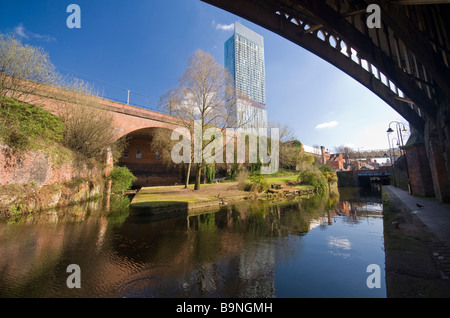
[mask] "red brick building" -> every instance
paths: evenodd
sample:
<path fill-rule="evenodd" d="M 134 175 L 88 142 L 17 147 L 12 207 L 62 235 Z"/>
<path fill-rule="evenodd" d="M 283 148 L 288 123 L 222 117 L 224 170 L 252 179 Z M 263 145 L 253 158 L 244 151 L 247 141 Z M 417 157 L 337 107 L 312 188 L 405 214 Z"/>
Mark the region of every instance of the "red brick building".
<path fill-rule="evenodd" d="M 327 162 L 328 165 L 332 167 L 335 171 L 337 170 L 341 170 L 345 169 L 344 166 L 344 161 L 342 153 L 338 153 L 340 154 L 332 154 L 331 153 L 330 158 Z"/>

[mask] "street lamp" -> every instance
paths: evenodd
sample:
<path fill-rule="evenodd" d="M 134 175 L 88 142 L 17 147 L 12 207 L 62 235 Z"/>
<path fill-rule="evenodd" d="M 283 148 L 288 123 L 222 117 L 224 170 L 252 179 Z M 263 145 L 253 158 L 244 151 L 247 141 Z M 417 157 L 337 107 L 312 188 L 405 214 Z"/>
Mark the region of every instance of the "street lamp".
<path fill-rule="evenodd" d="M 402 123 L 397 121 L 393 121 L 389 123 L 388 129 L 386 132 L 389 134 L 395 131 L 391 128 L 391 124 L 395 123 L 395 126 L 397 135 L 397 139 L 400 144 L 403 148 L 404 144 L 403 139 L 403 133 L 406 133 L 407 131 L 405 127 L 404 123 Z"/>
<path fill-rule="evenodd" d="M 411 187 L 410 183 L 409 172 L 407 163 L 406 154 L 405 150 L 403 149 L 404 145 L 403 140 L 403 133 L 407 132 L 407 131 L 404 124 L 400 122 L 396 121 L 391 121 L 393 122 L 389 123 L 388 130 L 386 131 L 388 136 L 388 142 L 390 149 L 389 149 L 391 154 L 392 153 L 391 151 L 390 134 L 394 132 L 395 131 L 391 128 L 391 124 L 395 123 L 395 126 L 397 134 L 397 138 L 393 138 L 392 141 L 395 139 L 397 140 L 397 146 L 399 146 L 400 150 L 400 155 L 404 155 L 405 157 L 406 171 L 407 176 L 408 190 L 409 194 L 411 194 Z M 395 147 L 393 151 L 394 153 L 394 162 L 395 160 Z M 395 176 L 394 179 L 395 181 Z"/>
<path fill-rule="evenodd" d="M 394 140 L 398 141 L 397 142 L 396 145 L 399 146 L 399 143 L 397 138 L 393 138 L 391 141 L 392 144 L 391 144 L 394 162 L 393 160 L 394 164 L 396 160 L 396 159 L 395 155 L 396 147 L 394 147 Z"/>
<path fill-rule="evenodd" d="M 389 127 L 387 131 L 385 132 L 387 132 L 388 142 L 388 146 L 390 154 L 389 156 L 391 165 L 393 165 L 392 154 L 391 144 L 390 139 L 390 133 L 391 133 L 394 131 Z"/>

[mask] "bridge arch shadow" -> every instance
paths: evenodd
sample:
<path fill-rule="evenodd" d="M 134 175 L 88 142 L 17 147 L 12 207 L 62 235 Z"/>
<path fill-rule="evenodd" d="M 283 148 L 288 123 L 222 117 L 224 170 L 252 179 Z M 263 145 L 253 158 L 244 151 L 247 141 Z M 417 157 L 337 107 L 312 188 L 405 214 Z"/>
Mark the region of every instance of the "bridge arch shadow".
<path fill-rule="evenodd" d="M 159 137 L 157 135 L 170 137 L 171 129 L 159 127 L 149 127 L 140 129 L 130 132 L 123 137 L 127 139 L 127 146 L 119 159 L 118 157 L 117 165 L 126 167 L 135 175 L 137 179 L 133 184 L 133 188 L 139 188 L 149 186 L 171 185 L 182 184 L 185 176 L 185 164 L 169 164 L 166 156 L 170 154 L 170 151 L 161 151 L 155 145 L 154 139 Z"/>

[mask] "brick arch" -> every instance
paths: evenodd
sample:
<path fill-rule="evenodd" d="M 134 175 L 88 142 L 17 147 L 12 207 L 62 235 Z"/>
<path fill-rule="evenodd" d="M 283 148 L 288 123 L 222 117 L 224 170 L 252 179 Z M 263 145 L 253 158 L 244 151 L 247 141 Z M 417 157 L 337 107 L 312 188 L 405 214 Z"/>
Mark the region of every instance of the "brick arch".
<path fill-rule="evenodd" d="M 134 109 L 128 109 L 128 112 L 113 112 L 114 121 L 114 125 L 117 133 L 117 139 L 135 132 L 141 130 L 155 128 L 164 128 L 168 129 L 173 130 L 179 127 L 179 125 L 176 125 L 177 118 L 164 114 L 146 110 L 140 109 L 134 107 Z"/>
<path fill-rule="evenodd" d="M 157 128 L 175 129 L 181 126 L 176 123 L 180 120 L 176 117 L 166 114 L 113 101 L 94 96 L 82 95 L 78 99 L 75 93 L 59 88 L 51 86 L 38 84 L 35 92 L 24 97 L 21 101 L 41 106 L 52 113 L 56 115 L 60 114 L 61 107 L 72 105 L 76 106 L 79 100 L 92 106 L 104 110 L 113 116 L 113 121 L 116 133 L 115 138 L 118 139 L 129 134 L 134 134 L 139 131 Z M 114 159 L 110 150 L 106 160 L 105 175 L 109 175 L 113 167 Z M 158 184 L 163 179 L 167 184 L 175 183 L 175 177 L 170 177 L 166 176 L 155 179 L 153 183 Z M 163 167 L 160 165 L 159 170 L 164 171 Z"/>
<path fill-rule="evenodd" d="M 131 131 L 125 135 L 129 136 L 128 143 L 126 150 L 118 160 L 117 165 L 122 166 L 126 166 L 137 178 L 134 184 L 135 187 L 180 184 L 183 182 L 183 170 L 181 166 L 168 166 L 167 164 L 157 151 L 151 147 L 151 141 L 155 131 L 160 128 L 171 130 L 178 126 L 172 125 L 165 125 L 156 123 L 153 127 L 146 127 Z"/>

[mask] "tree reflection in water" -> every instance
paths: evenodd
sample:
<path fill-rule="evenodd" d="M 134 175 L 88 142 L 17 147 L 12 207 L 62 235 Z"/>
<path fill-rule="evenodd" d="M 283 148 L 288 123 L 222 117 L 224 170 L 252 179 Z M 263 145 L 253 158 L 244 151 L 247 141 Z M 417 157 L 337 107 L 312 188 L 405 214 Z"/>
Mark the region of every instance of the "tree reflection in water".
<path fill-rule="evenodd" d="M 353 238 L 346 237 L 334 231 L 347 224 L 354 226 L 367 226 L 367 220 L 373 217 L 380 218 L 382 210 L 381 199 L 374 196 L 367 203 L 359 189 L 342 189 L 330 193 L 274 203 L 268 202 L 244 202 L 222 206 L 220 211 L 167 218 L 132 215 L 129 210 L 129 200 L 125 197 L 111 198 L 109 211 L 102 210 L 102 206 L 79 207 L 38 215 L 28 216 L 11 224 L 0 224 L 0 297 L 226 297 L 298 297 L 309 291 L 288 287 L 291 282 L 283 280 L 283 276 L 303 277 L 316 267 L 317 271 L 324 270 L 324 265 L 340 264 L 328 257 L 343 257 L 345 253 L 352 255 L 358 245 Z M 69 264 L 77 264 L 81 267 L 82 289 L 68 289 L 65 283 L 67 276 L 66 269 Z M 303 270 L 303 263 L 320 252 L 320 263 Z M 361 293 L 357 291 L 349 297 L 360 297 Z M 379 245 L 365 248 L 380 249 Z"/>

